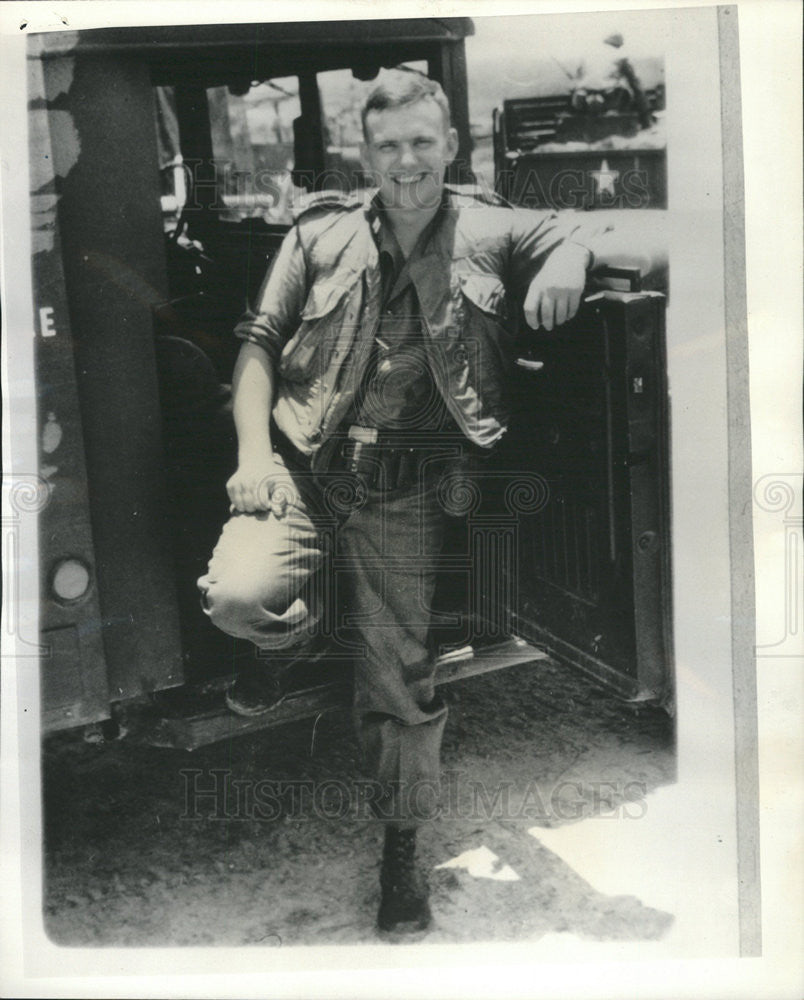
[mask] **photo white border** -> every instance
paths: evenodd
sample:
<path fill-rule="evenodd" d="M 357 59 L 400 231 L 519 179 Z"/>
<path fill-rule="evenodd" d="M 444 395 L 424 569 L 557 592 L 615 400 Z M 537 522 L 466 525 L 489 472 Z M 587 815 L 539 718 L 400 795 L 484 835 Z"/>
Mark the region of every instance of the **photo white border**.
<path fill-rule="evenodd" d="M 307 971 L 296 970 L 302 951 L 270 959 L 278 971 L 267 978 L 256 950 L 134 949 L 48 949 L 59 956 L 46 978 L 24 976 L 20 914 L 31 893 L 29 872 L 24 893 L 17 874 L 22 842 L 37 842 L 38 828 L 20 829 L 20 773 L 29 778 L 38 753 L 29 741 L 18 746 L 16 675 L 3 661 L 1 872 L 3 993 L 24 996 L 174 996 L 258 995 L 291 996 L 507 996 L 774 997 L 799 996 L 801 971 L 800 733 L 801 673 L 794 635 L 787 655 L 760 655 L 757 689 L 761 811 L 762 959 L 618 961 L 624 952 L 640 953 L 620 945 L 580 945 L 571 970 L 543 955 L 528 965 L 530 945 L 486 945 L 469 953 L 462 947 L 304 949 Z M 800 471 L 801 243 L 801 156 L 790 140 L 800 134 L 800 10 L 786 0 L 744 0 L 738 3 L 746 199 L 747 304 L 753 456 L 749 485 L 768 477 L 791 477 Z M 705 593 L 733 592 L 733 537 L 729 537 L 729 484 L 747 442 L 726 439 L 722 411 L 730 387 L 729 416 L 747 434 L 744 407 L 732 408 L 740 386 L 727 386 L 724 352 L 741 349 L 722 334 L 728 300 L 730 338 L 740 321 L 739 309 L 712 271 L 712 243 L 695 246 L 671 250 L 673 288 L 686 289 L 671 301 L 675 324 L 706 326 L 706 308 L 720 310 L 720 335 L 707 344 L 691 335 L 688 359 L 671 359 L 671 390 L 674 363 L 687 381 L 698 363 L 701 395 L 712 408 L 681 414 L 674 396 L 674 433 L 695 434 L 703 415 L 722 422 L 718 495 L 699 496 L 701 518 L 722 518 L 710 541 L 726 559 L 714 558 L 713 572 L 726 577 L 703 581 Z M 168 19 L 180 22 L 280 19 L 279 11 L 261 4 L 158 3 L 107 3 L 102 16 L 95 4 L 6 3 L 2 10 L 2 82 L 7 135 L 25 136 L 24 45 L 18 31 L 22 19 L 41 30 L 83 26 Z M 696 698 L 684 698 L 685 663 L 703 655 L 699 648 L 677 647 L 680 696 L 679 785 L 711 753 L 723 755 L 718 767 L 746 766 L 734 753 L 717 708 L 727 704 L 731 721 L 732 673 L 722 665 L 745 654 L 733 636 L 744 645 L 753 629 L 742 620 L 726 621 L 688 642 L 703 642 L 711 676 L 691 671 Z M 392 16 L 470 16 L 664 8 L 667 3 L 581 3 L 396 3 Z M 759 643 L 778 632 L 778 603 L 763 599 L 765 583 L 775 592 L 785 584 L 780 545 L 786 530 L 779 518 L 754 518 Z M 28 205 L 24 157 L 12 158 L 3 139 L 3 260 L 27 263 L 27 209 L 8 215 L 9 205 Z M 692 208 L 720 185 L 720 154 L 695 161 L 670 136 L 670 205 L 681 195 Z M 33 328 L 25 303 L 25 275 L 15 273 L 13 287 L 3 269 L 4 329 Z M 305 19 L 379 17 L 376 4 L 352 2 L 304 4 Z M 20 440 L 9 436 L 26 418 L 18 409 L 3 422 L 4 456 L 19 455 Z M 735 829 L 740 800 L 729 799 L 723 819 Z M 167 978 L 137 975 L 153 963 L 175 973 Z M 676 583 L 695 578 L 695 567 L 675 566 Z M 689 318 L 683 316 L 696 275 L 701 283 Z M 688 803 L 692 823 L 706 806 L 692 794 Z M 674 475 L 691 454 L 674 446 Z M 4 354 L 3 401 L 12 399 Z M 686 595 L 676 590 L 676 610 L 683 618 Z M 90 968 L 103 969 L 110 979 L 83 977 Z M 740 582 L 744 595 L 752 589 L 742 564 Z M 376 978 L 376 967 L 395 967 L 394 975 Z M 242 975 L 221 975 L 220 968 L 255 970 Z M 732 509 L 732 526 L 749 515 Z M 715 5 L 678 3 L 674 9 Z M 739 734 L 743 751 L 751 731 Z M 289 8 L 288 19 L 299 19 L 300 11 Z M 712 137 L 701 133 L 701 150 Z M 739 238 L 726 251 L 739 252 Z M 723 262 L 723 235 L 717 253 Z"/>

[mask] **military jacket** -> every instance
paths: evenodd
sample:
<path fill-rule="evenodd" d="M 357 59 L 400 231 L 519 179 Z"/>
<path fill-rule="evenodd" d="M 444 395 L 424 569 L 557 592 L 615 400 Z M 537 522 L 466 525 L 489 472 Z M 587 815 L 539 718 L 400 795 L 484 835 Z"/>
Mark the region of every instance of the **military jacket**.
<path fill-rule="evenodd" d="M 381 296 L 378 249 L 374 237 L 376 199 L 334 193 L 315 196 L 296 218 L 263 283 L 255 306 L 236 327 L 237 336 L 261 345 L 273 359 L 277 376 L 273 415 L 276 424 L 300 451 L 314 455 L 339 427 L 354 402 L 380 320 Z M 575 220 L 562 220 L 554 213 L 491 204 L 456 189 L 446 188 L 440 216 L 422 252 L 409 268 L 420 306 L 433 378 L 455 422 L 470 441 L 484 449 L 491 448 L 506 431 L 509 418 L 505 380 L 512 364 L 516 317 L 511 303 L 522 300 L 529 284 L 551 252 L 567 238 L 583 244 L 595 255 L 595 230 L 584 232 Z"/>

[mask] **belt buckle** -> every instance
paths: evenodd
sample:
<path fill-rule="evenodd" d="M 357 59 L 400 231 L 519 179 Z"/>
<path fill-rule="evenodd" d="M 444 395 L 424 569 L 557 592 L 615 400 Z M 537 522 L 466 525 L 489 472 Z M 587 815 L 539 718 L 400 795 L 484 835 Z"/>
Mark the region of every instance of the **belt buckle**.
<path fill-rule="evenodd" d="M 351 425 L 348 430 L 347 435 L 349 438 L 361 444 L 376 444 L 379 437 L 379 432 L 377 428 L 364 427 L 360 425 Z"/>
<path fill-rule="evenodd" d="M 347 432 L 348 442 L 345 456 L 347 461 L 347 471 L 352 474 L 365 476 L 365 470 L 361 468 L 361 461 L 364 448 L 375 444 L 379 437 L 379 431 L 375 428 L 370 428 L 359 425 L 351 425 Z"/>

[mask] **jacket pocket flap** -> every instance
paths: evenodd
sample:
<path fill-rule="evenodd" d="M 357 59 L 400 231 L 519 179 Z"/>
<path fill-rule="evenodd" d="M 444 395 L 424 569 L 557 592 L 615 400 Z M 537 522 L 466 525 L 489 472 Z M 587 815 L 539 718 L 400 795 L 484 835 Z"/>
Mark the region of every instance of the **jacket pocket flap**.
<path fill-rule="evenodd" d="M 301 314 L 301 320 L 310 320 L 319 318 L 333 312 L 354 286 L 360 276 L 360 272 L 351 272 L 347 275 L 340 275 L 336 281 L 319 280 L 314 282 L 310 290 Z"/>
<path fill-rule="evenodd" d="M 506 297 L 505 286 L 496 275 L 479 273 L 460 274 L 461 291 L 470 301 L 483 311 L 500 316 L 504 316 L 506 312 Z"/>

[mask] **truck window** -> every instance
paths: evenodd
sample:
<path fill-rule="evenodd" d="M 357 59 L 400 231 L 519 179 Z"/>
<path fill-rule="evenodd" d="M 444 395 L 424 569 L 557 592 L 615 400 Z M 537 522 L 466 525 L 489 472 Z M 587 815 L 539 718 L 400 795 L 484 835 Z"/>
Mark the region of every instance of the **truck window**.
<path fill-rule="evenodd" d="M 181 152 L 174 91 L 174 87 L 156 86 L 155 92 L 157 140 L 160 174 L 160 192 L 162 215 L 166 232 L 172 231 L 186 199 L 186 185 Z"/>
<path fill-rule="evenodd" d="M 348 68 L 317 73 L 317 79 L 324 122 L 324 153 L 325 175 L 322 179 L 322 187 L 347 191 L 363 186 L 364 178 L 360 157 L 360 144 L 362 140 L 362 128 L 360 110 L 367 85 L 356 79 Z"/>
<path fill-rule="evenodd" d="M 243 94 L 234 93 L 227 87 L 207 88 L 213 153 L 221 191 L 218 203 L 223 205 L 221 216 L 224 220 L 236 222 L 246 218 L 261 217 L 270 223 L 291 224 L 292 172 L 294 165 L 294 144 L 293 121 L 301 115 L 298 81 L 294 76 L 272 79 L 252 86 Z"/>
<path fill-rule="evenodd" d="M 366 93 L 376 80 L 359 80 L 348 67 L 315 73 L 312 97 L 309 77 L 304 91 L 298 76 L 285 76 L 254 83 L 245 90 L 235 86 L 214 86 L 206 88 L 207 106 L 216 195 L 208 205 L 223 222 L 238 223 L 248 219 L 261 219 L 270 225 L 291 225 L 294 200 L 310 190 L 334 189 L 346 192 L 361 188 L 366 182 L 360 158 L 362 131 L 360 109 Z M 156 120 L 161 176 L 161 204 L 166 233 L 173 232 L 187 199 L 192 197 L 192 155 L 181 148 L 175 88 L 158 85 L 155 89 Z M 310 119 L 321 108 L 320 146 L 306 146 L 316 129 Z M 427 74 L 428 60 L 410 60 L 403 65 Z M 209 184 L 209 173 L 204 178 L 205 187 Z"/>

